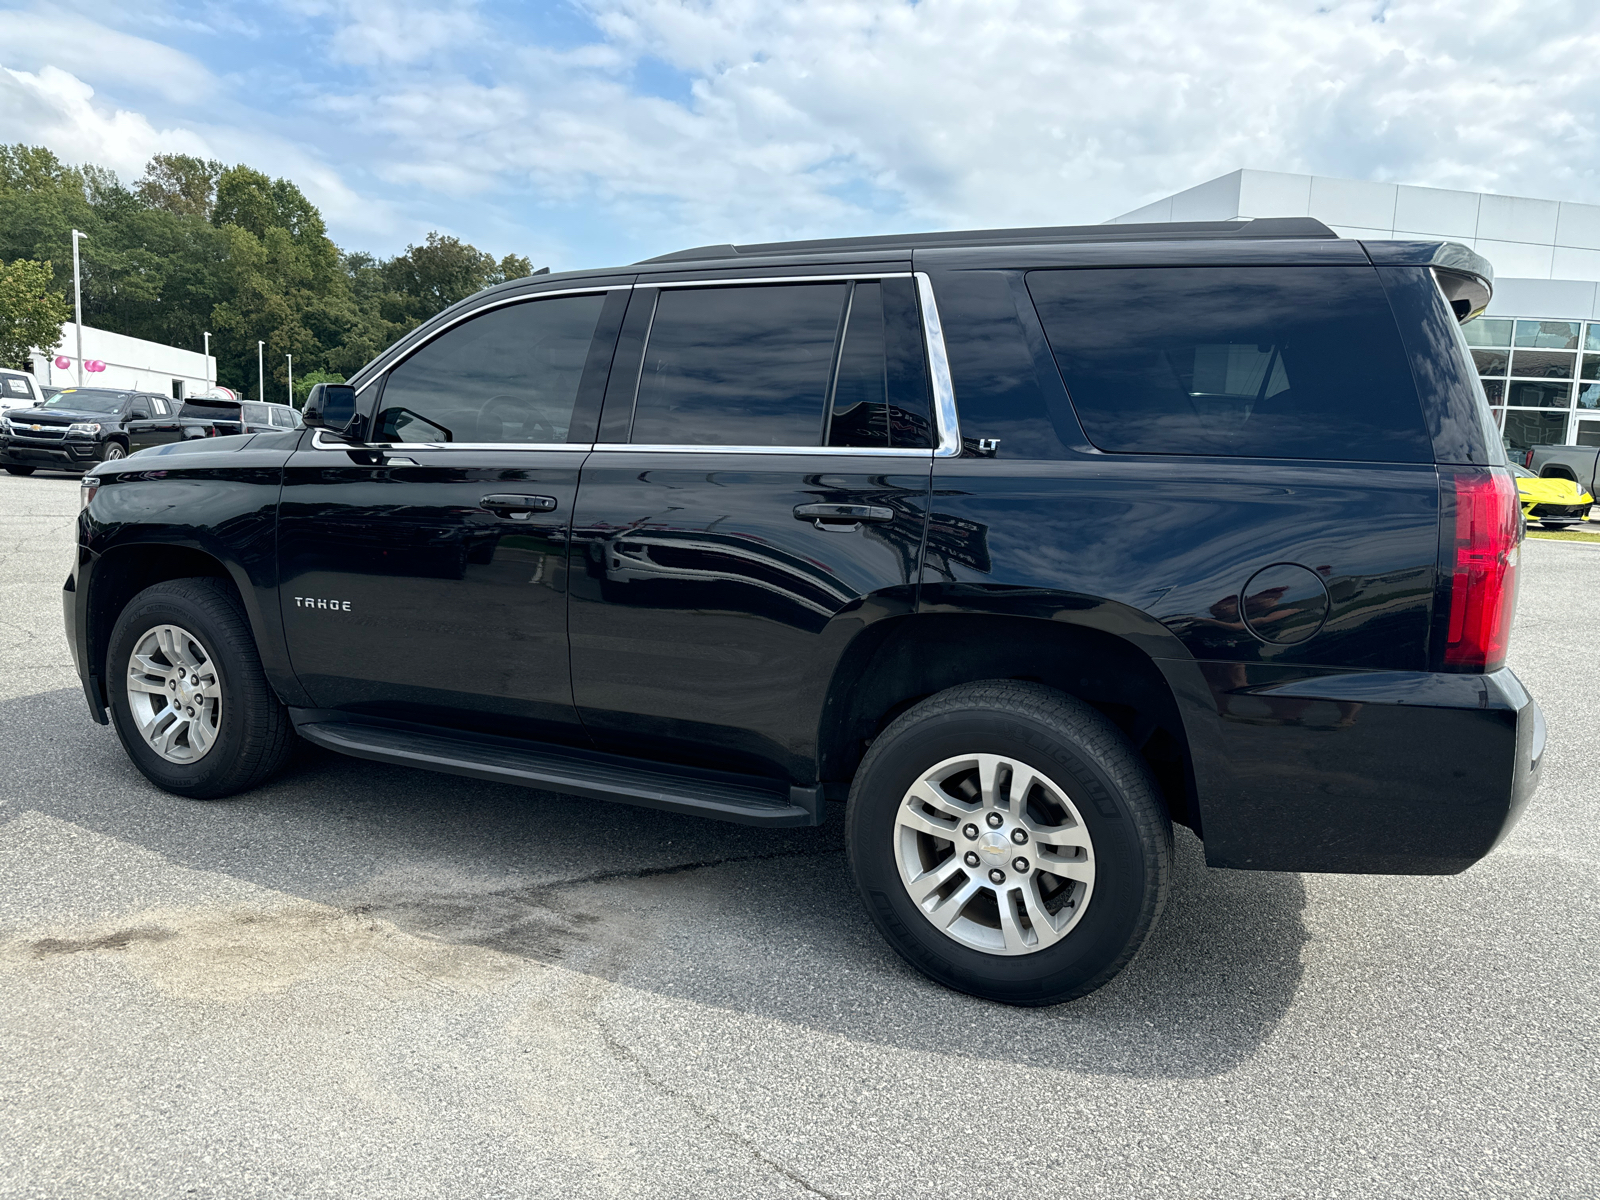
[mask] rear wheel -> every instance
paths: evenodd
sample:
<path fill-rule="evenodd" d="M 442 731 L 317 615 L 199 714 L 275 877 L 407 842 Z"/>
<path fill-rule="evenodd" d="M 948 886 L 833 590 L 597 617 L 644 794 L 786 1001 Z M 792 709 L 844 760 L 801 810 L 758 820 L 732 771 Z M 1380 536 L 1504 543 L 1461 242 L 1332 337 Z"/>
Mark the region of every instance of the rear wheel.
<path fill-rule="evenodd" d="M 212 578 L 189 578 L 159 583 L 137 594 L 120 615 L 111 635 L 106 667 L 113 722 L 128 755 L 147 778 L 164 790 L 195 799 L 219 799 L 255 787 L 283 767 L 293 749 L 293 731 L 286 711 L 265 678 L 249 625 L 236 594 L 228 584 Z"/>
<path fill-rule="evenodd" d="M 908 962 L 945 985 L 997 1001 L 1026 1005 L 1050 1004 L 1079 997 L 1103 985 L 1133 959 L 1158 917 L 1170 882 L 1172 830 L 1147 767 L 1108 718 L 1079 701 L 1037 684 L 1002 680 L 960 686 L 930 698 L 902 715 L 874 742 L 855 779 L 847 819 L 847 848 L 858 888 L 882 934 Z"/>
<path fill-rule="evenodd" d="M 5 470 L 10 474 L 14 476 L 29 476 L 33 474 L 35 470 L 33 466 L 13 465 L 6 465 Z"/>

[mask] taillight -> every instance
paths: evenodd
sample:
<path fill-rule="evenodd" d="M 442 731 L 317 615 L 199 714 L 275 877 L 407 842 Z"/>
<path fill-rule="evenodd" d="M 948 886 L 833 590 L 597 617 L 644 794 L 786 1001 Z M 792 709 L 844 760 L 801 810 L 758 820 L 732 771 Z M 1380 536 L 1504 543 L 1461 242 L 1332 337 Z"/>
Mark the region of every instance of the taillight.
<path fill-rule="evenodd" d="M 1531 446 L 1526 452 L 1523 466 L 1527 469 L 1531 469 L 1531 465 L 1534 454 L 1534 450 Z"/>
<path fill-rule="evenodd" d="M 1454 537 L 1446 542 L 1444 567 L 1450 574 L 1448 629 L 1443 659 L 1445 670 L 1463 672 L 1493 671 L 1504 665 L 1515 606 L 1520 537 L 1519 502 L 1515 480 L 1503 469 L 1465 469 L 1441 473 L 1447 486 L 1454 485 Z"/>

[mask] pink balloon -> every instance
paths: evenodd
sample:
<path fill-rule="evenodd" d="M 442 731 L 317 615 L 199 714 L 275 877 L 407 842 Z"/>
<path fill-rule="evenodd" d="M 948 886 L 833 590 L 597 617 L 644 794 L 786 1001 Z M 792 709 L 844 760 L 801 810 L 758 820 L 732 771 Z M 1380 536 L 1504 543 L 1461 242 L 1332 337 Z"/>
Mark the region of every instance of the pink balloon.
<path fill-rule="evenodd" d="M 97 360 L 92 360 L 85 363 L 85 369 L 90 372 L 102 372 L 106 369 L 106 365 L 103 361 Z"/>
<path fill-rule="evenodd" d="M 65 356 L 57 356 L 54 360 L 54 367 L 64 370 L 69 368 L 71 364 L 71 360 Z"/>

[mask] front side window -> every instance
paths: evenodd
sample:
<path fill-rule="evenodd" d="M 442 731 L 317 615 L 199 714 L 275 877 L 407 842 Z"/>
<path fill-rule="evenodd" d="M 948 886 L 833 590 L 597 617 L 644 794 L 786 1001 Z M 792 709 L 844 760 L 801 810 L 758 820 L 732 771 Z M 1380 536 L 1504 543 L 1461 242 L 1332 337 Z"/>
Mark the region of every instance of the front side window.
<path fill-rule="evenodd" d="M 25 379 L 17 376 L 2 376 L 0 380 L 0 393 L 8 397 L 19 397 L 31 399 L 32 394 Z"/>
<path fill-rule="evenodd" d="M 1085 433 L 1099 449 L 1114 452 L 1413 462 L 1432 461 L 1432 449 L 1404 350 L 1377 274 L 1370 267 L 1285 267 L 1069 269 L 1030 272 L 1026 282 Z"/>
<path fill-rule="evenodd" d="M 663 289 L 657 299 L 641 369 L 630 439 L 635 444 L 732 446 L 925 448 L 932 445 L 924 354 L 914 290 L 910 279 Z"/>
<path fill-rule="evenodd" d="M 451 328 L 421 348 L 389 373 L 383 388 L 373 436 L 376 442 L 551 444 L 567 442 L 585 363 L 605 299 L 604 293 L 533 300 L 492 309 Z"/>

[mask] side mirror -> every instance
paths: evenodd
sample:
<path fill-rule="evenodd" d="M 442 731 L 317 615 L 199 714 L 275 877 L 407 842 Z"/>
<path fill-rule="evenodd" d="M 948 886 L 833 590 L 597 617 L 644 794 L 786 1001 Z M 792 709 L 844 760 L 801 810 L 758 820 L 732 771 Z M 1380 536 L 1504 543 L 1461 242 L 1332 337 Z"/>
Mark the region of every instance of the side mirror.
<path fill-rule="evenodd" d="M 363 441 L 363 418 L 357 411 L 355 388 L 345 384 L 319 383 L 312 387 L 301 415 L 302 424 L 306 427 L 323 429 L 330 434 L 348 442 L 359 444 Z"/>
<path fill-rule="evenodd" d="M 152 420 L 150 413 L 141 408 L 136 408 L 130 411 L 128 418 L 130 420 Z"/>

